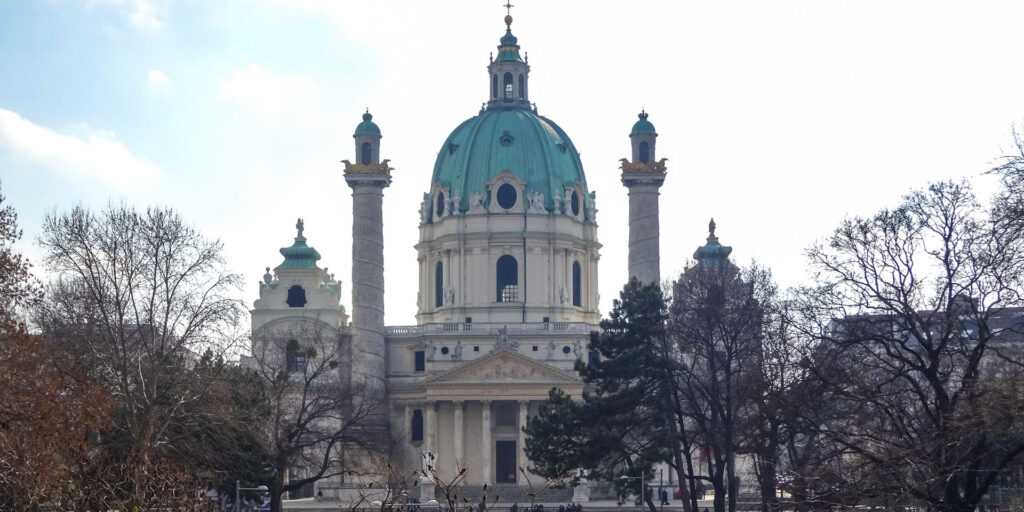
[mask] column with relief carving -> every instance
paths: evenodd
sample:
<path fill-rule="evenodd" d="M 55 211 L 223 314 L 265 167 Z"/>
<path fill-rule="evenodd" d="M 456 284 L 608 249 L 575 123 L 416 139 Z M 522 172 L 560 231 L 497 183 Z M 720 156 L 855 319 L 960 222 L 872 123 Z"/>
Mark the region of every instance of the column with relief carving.
<path fill-rule="evenodd" d="M 481 402 L 482 417 L 481 428 L 482 447 L 481 460 L 482 473 L 481 475 L 483 484 L 492 482 L 491 475 L 491 458 L 492 448 L 491 405 L 491 401 L 486 400 Z"/>
<path fill-rule="evenodd" d="M 517 460 L 517 483 L 523 473 L 518 468 L 526 469 L 528 464 L 525 449 L 526 433 L 522 430 L 527 426 L 528 417 L 529 401 L 519 401 L 518 441 Z"/>
<path fill-rule="evenodd" d="M 454 456 L 456 464 L 456 468 L 460 468 L 465 467 L 463 441 L 463 421 L 464 401 L 453 401 L 454 411 Z"/>

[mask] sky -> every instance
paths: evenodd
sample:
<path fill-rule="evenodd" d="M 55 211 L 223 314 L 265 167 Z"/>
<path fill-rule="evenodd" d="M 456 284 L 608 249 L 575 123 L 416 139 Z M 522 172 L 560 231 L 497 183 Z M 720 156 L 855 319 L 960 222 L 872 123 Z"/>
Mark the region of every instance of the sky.
<path fill-rule="evenodd" d="M 415 324 L 416 272 L 419 201 L 428 188 L 434 160 L 448 134 L 487 100 L 487 62 L 504 30 L 502 1 L 186 0 L 0 0 L 0 184 L 26 235 L 16 247 L 38 263 L 43 255 L 33 242 L 46 215 L 80 204 L 99 209 L 111 201 L 172 207 L 209 237 L 222 239 L 229 267 L 246 278 L 239 296 L 251 305 L 265 267 L 281 263 L 279 248 L 291 245 L 296 217 L 305 219 L 305 235 L 343 284 L 342 301 L 350 308 L 351 197 L 338 160 L 354 158 L 353 131 L 367 107 L 382 131 L 381 157 L 391 160 L 393 183 L 384 193 L 386 321 L 389 325 Z M 1011 149 L 1011 129 L 1024 123 L 1020 31 L 1024 2 L 863 0 L 805 1 L 628 1 L 516 0 L 513 33 L 530 57 L 531 101 L 568 133 L 581 154 L 590 190 L 597 192 L 601 279 L 601 311 L 607 312 L 626 279 L 627 197 L 619 178 L 618 159 L 630 156 L 628 132 L 643 108 L 658 130 L 657 156 L 668 158 L 668 175 L 661 192 L 661 277 L 676 276 L 704 239 L 713 216 L 721 243 L 732 246 L 734 262 L 767 264 L 783 288 L 808 280 L 805 248 L 828 235 L 844 217 L 871 214 L 931 181 L 968 177 L 990 192 L 993 180 L 981 174 Z"/>

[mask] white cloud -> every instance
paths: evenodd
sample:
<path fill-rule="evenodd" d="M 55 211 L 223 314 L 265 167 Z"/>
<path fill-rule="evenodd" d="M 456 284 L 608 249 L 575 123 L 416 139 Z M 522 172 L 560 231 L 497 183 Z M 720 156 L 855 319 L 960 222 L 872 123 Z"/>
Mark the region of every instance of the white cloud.
<path fill-rule="evenodd" d="M 315 115 L 317 102 L 322 96 L 322 89 L 309 75 L 287 76 L 276 75 L 253 63 L 248 70 L 236 70 L 232 73 L 231 78 L 222 84 L 221 94 L 223 98 L 236 101 L 248 109 L 252 116 L 263 122 L 273 122 L 292 115 L 298 115 L 308 118 Z"/>
<path fill-rule="evenodd" d="M 97 179 L 123 185 L 132 186 L 161 179 L 161 171 L 157 165 L 135 156 L 109 132 L 94 131 L 82 137 L 62 134 L 35 124 L 12 111 L 0 109 L 0 156 L 9 157 L 15 164 L 43 168 L 53 172 L 69 174 L 84 178 Z"/>
<path fill-rule="evenodd" d="M 150 84 L 154 87 L 159 88 L 164 88 L 168 86 L 169 80 L 168 76 L 164 73 L 158 70 L 152 70 L 148 72 L 147 77 Z"/>
<path fill-rule="evenodd" d="M 88 3 L 92 6 L 99 5 L 109 5 L 119 10 L 124 18 L 133 26 L 139 29 L 146 30 L 159 29 L 163 24 L 161 19 L 164 9 L 162 2 L 151 0 L 92 0 Z"/>

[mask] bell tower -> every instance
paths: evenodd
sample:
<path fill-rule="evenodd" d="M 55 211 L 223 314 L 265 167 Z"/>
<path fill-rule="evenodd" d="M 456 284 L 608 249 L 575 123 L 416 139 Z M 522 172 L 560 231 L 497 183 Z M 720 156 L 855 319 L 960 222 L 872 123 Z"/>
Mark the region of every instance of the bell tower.
<path fill-rule="evenodd" d="M 628 266 L 629 278 L 635 278 L 644 283 L 660 283 L 660 253 L 659 190 L 663 183 L 666 175 L 665 159 L 655 160 L 655 146 L 657 134 L 653 125 L 648 119 L 648 114 L 643 110 L 638 116 L 639 120 L 633 125 L 630 135 L 632 150 L 632 161 L 621 159 L 621 181 L 628 190 L 629 202 L 629 229 Z"/>

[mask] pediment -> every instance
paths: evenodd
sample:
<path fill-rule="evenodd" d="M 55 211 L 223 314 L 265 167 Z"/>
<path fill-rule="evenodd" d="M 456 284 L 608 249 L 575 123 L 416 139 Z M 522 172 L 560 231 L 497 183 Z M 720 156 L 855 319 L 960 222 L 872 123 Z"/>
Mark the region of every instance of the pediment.
<path fill-rule="evenodd" d="M 581 380 L 575 374 L 538 361 L 508 349 L 502 349 L 423 381 L 425 387 L 459 384 L 490 385 L 516 385 L 533 384 L 556 385 L 581 384 Z"/>

